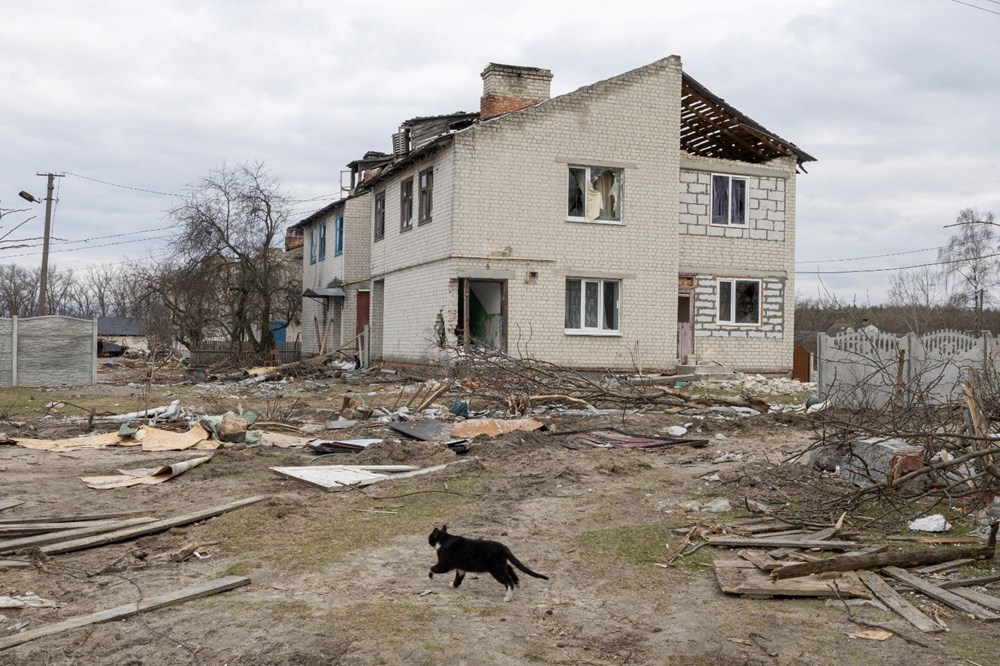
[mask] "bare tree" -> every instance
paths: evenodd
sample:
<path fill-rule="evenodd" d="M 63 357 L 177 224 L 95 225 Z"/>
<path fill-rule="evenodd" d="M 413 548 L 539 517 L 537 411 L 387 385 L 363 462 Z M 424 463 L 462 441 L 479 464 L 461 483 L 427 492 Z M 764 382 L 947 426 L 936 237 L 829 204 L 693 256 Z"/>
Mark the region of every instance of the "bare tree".
<path fill-rule="evenodd" d="M 938 307 L 944 304 L 946 291 L 939 271 L 928 266 L 923 268 L 897 272 L 891 275 L 886 304 L 896 309 L 898 316 L 903 320 L 909 332 L 923 333 L 942 326 L 940 314 L 944 308 Z"/>
<path fill-rule="evenodd" d="M 282 191 L 280 183 L 260 162 L 231 168 L 224 165 L 188 188 L 183 204 L 171 211 L 171 216 L 183 229 L 173 245 L 178 265 L 184 270 L 195 270 L 199 276 L 213 275 L 226 296 L 217 305 L 226 316 L 223 326 L 232 341 L 247 340 L 257 351 L 264 351 L 269 346 L 269 324 L 279 301 L 288 306 L 288 298 L 280 299 L 287 292 L 281 250 L 277 247 L 287 225 L 289 213 L 289 201 Z M 181 310 L 180 302 L 174 301 L 174 307 Z M 189 313 L 197 308 L 182 308 Z"/>
<path fill-rule="evenodd" d="M 982 313 L 986 304 L 991 301 L 989 290 L 996 281 L 1000 264 L 997 260 L 994 217 L 991 211 L 984 215 L 974 208 L 967 208 L 960 212 L 953 227 L 957 227 L 956 231 L 939 253 L 939 261 L 943 263 L 944 274 L 949 277 L 953 294 L 958 302 L 971 303 L 976 314 L 975 325 L 978 330 L 982 328 Z"/>

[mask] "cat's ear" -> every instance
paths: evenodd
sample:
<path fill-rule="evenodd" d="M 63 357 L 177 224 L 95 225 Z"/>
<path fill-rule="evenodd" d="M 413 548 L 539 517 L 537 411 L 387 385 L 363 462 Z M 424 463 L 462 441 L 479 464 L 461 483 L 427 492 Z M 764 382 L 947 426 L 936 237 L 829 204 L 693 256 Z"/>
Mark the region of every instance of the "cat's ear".
<path fill-rule="evenodd" d="M 441 533 L 446 533 L 447 531 L 447 525 L 442 525 L 441 530 L 440 528 Z"/>

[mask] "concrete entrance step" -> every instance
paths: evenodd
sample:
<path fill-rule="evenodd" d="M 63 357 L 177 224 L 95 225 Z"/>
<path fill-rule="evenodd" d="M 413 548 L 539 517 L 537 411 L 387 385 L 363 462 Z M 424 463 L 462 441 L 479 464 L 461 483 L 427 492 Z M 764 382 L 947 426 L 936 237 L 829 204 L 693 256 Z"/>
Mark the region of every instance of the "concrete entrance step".
<path fill-rule="evenodd" d="M 736 374 L 732 369 L 716 364 L 710 364 L 706 365 L 678 365 L 675 369 L 675 377 L 679 379 L 685 379 L 689 377 L 696 379 L 736 379 Z"/>

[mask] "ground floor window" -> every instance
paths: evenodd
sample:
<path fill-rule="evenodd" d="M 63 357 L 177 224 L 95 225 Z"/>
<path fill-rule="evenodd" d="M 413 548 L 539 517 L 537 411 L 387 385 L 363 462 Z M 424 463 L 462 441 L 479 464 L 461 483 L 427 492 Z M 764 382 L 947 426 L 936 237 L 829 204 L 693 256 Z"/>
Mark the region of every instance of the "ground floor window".
<path fill-rule="evenodd" d="M 761 280 L 721 279 L 718 282 L 718 319 L 720 323 L 748 325 L 760 325 Z"/>
<path fill-rule="evenodd" d="M 619 329 L 620 291 L 620 280 L 602 280 L 579 278 L 570 278 L 566 280 L 565 309 L 565 329 L 569 332 L 594 333 L 617 333 Z"/>

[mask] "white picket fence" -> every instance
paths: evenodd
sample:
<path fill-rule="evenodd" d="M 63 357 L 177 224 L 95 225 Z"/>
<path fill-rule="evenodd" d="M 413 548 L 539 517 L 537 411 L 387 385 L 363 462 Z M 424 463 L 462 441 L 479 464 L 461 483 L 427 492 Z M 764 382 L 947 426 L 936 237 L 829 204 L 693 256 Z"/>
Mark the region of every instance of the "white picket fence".
<path fill-rule="evenodd" d="M 913 333 L 900 336 L 879 331 L 874 325 L 858 329 L 851 329 L 833 336 L 818 333 L 818 389 L 821 396 L 841 405 L 883 407 L 896 397 L 905 404 L 917 402 L 944 404 L 955 401 L 962 395 L 960 383 L 972 370 L 997 369 L 996 341 L 990 334 L 976 335 L 954 330 L 942 330 L 919 336 Z"/>

